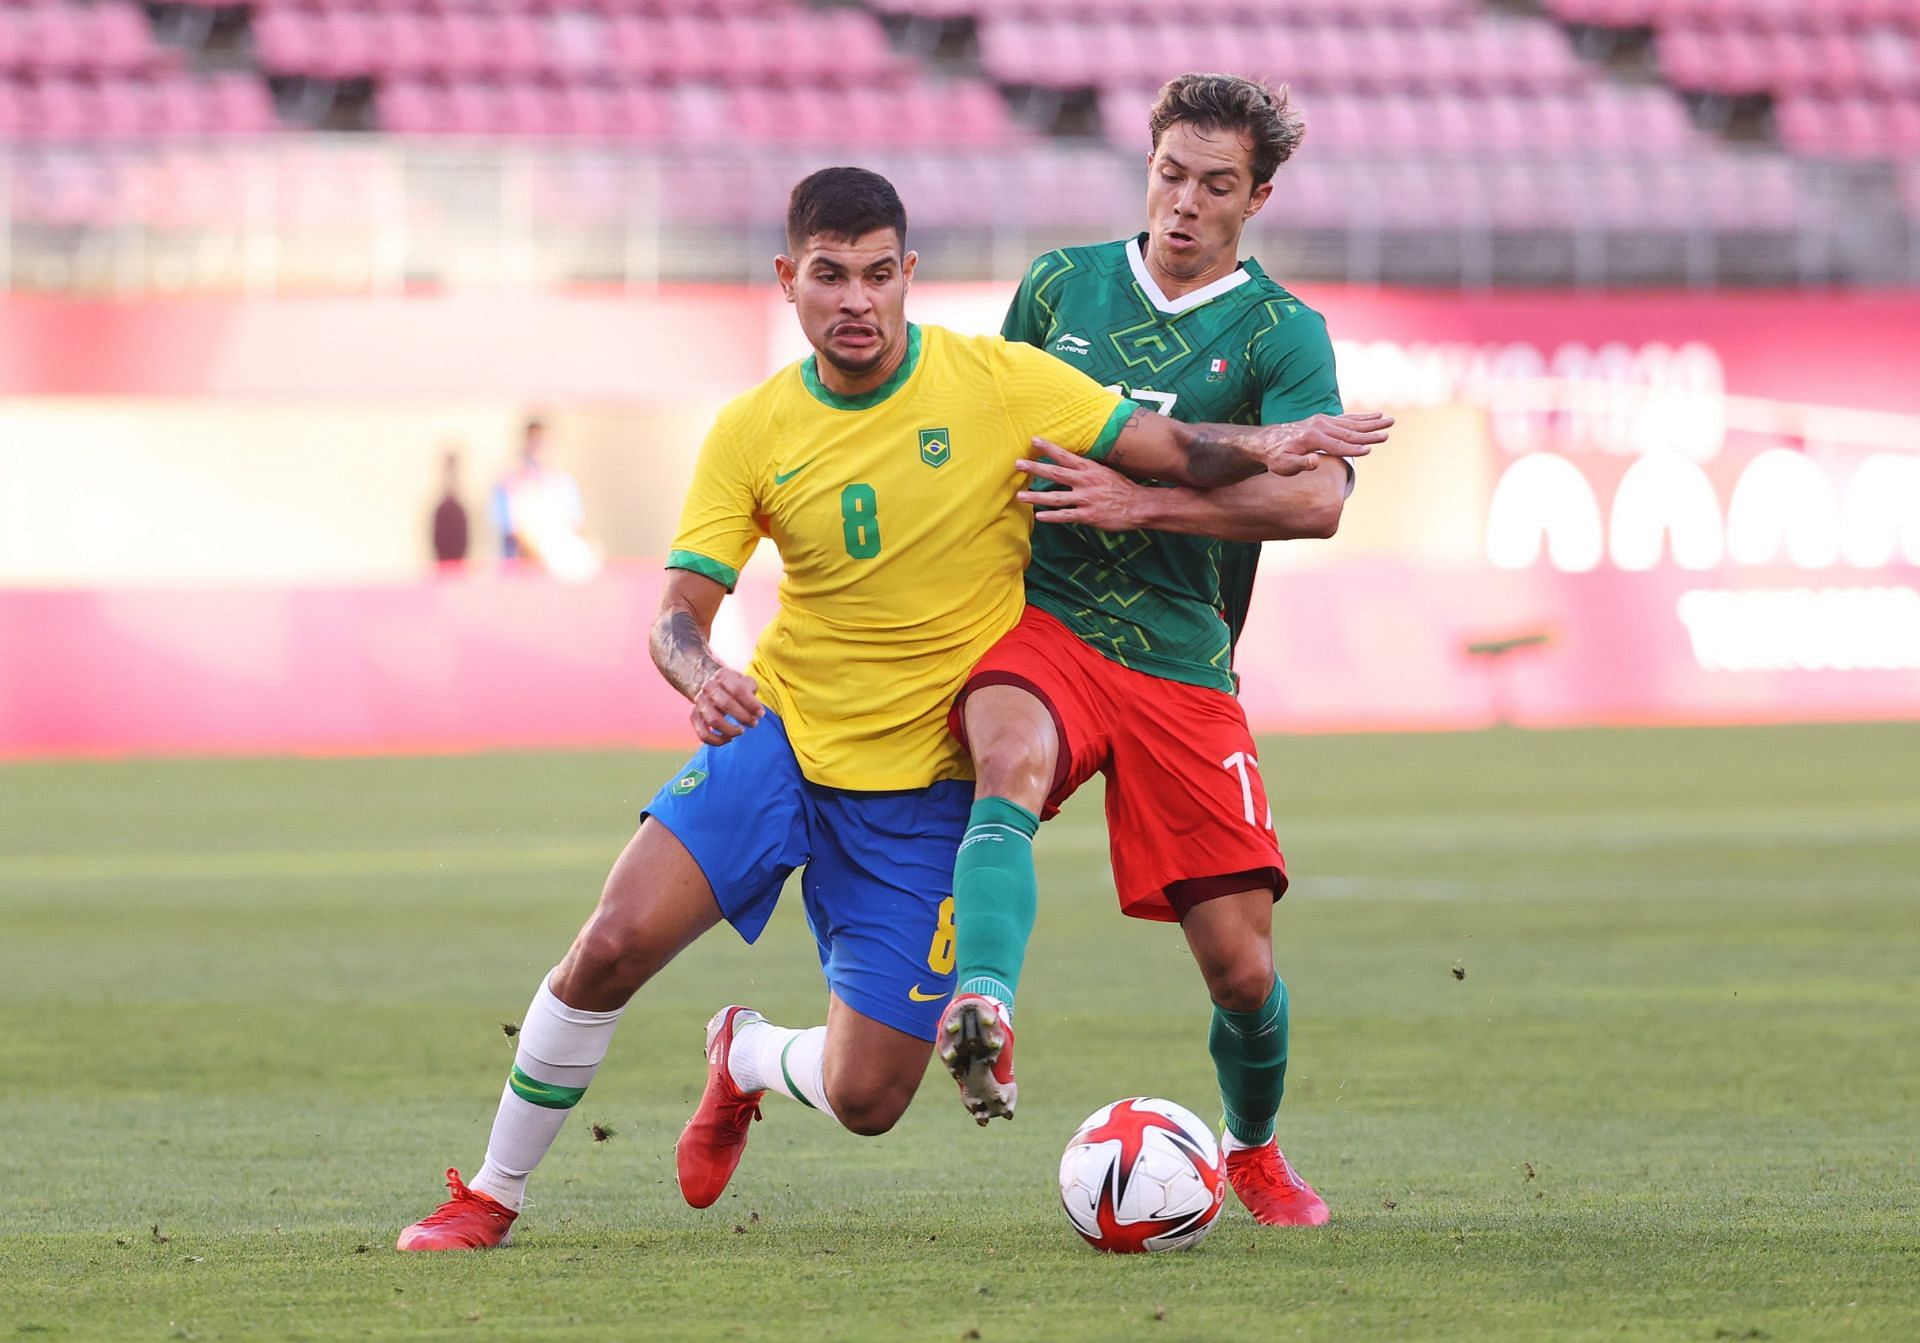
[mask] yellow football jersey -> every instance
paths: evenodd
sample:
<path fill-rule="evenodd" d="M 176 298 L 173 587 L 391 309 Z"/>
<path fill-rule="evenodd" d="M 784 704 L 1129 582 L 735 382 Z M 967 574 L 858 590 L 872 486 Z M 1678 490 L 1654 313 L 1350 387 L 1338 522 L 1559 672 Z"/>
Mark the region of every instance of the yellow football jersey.
<path fill-rule="evenodd" d="M 701 573 L 731 587 L 761 536 L 775 540 L 785 564 L 777 614 L 764 632 L 749 668 L 764 702 L 782 717 L 805 777 L 824 786 L 867 791 L 921 788 L 938 780 L 971 777 L 970 762 L 945 728 L 948 710 L 975 661 L 1019 619 L 1032 520 L 1013 496 L 1026 479 L 1013 465 L 1039 436 L 1096 459 L 1107 454 L 1134 406 L 1057 358 L 996 336 L 966 337 L 942 328 L 909 326 L 907 356 L 888 383 L 859 398 L 840 397 L 821 384 L 811 355 L 725 406 L 703 445 L 667 567 Z"/>

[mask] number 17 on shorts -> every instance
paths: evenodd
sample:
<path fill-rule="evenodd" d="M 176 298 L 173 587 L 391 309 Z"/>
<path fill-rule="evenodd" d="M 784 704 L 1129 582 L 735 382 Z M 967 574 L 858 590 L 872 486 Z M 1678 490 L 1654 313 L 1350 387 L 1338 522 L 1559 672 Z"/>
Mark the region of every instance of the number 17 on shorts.
<path fill-rule="evenodd" d="M 1273 831 L 1274 821 L 1270 802 L 1266 802 L 1264 818 L 1257 815 L 1254 780 L 1258 775 L 1259 763 L 1251 752 L 1236 750 L 1221 762 L 1222 767 L 1238 777 L 1244 808 L 1244 819 L 1248 825 Z M 1261 792 L 1263 802 L 1266 789 L 1262 785 Z"/>

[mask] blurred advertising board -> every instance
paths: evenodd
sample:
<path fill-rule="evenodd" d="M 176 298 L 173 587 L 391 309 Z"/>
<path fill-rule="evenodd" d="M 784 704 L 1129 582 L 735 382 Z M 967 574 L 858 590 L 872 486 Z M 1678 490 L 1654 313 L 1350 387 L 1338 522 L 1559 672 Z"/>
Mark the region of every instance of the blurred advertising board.
<path fill-rule="evenodd" d="M 487 746 L 685 741 L 679 704 L 653 677 L 645 652 L 658 568 L 702 425 L 724 399 L 795 356 L 798 331 L 776 293 L 684 288 L 641 297 L 609 293 L 91 302 L 18 297 L 0 305 L 0 753 L 461 749 Z M 1364 464 L 1339 538 L 1270 545 L 1240 666 L 1248 711 L 1262 731 L 1909 717 L 1920 714 L 1920 298 L 1800 294 L 1465 294 L 1318 287 L 1302 295 L 1329 315 L 1349 404 L 1398 413 L 1395 442 Z M 418 531 L 441 446 L 436 425 L 478 441 L 476 495 L 527 408 L 550 415 L 613 561 L 592 583 L 569 585 L 482 563 L 455 577 L 428 573 Z M 916 318 L 990 329 L 1006 297 L 1000 287 L 919 285 Z M 742 656 L 772 600 L 773 564 L 757 560 L 727 616 L 724 643 Z"/>

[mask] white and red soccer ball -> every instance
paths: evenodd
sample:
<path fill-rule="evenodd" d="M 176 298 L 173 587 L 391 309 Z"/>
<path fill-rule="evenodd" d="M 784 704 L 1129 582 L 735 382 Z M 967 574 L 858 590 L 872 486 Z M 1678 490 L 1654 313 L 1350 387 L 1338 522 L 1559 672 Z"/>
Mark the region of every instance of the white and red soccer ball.
<path fill-rule="evenodd" d="M 1227 1188 L 1222 1155 L 1210 1128 L 1189 1110 L 1161 1098 L 1133 1097 L 1104 1106 L 1085 1121 L 1070 1140 L 1060 1162 L 1059 1181 L 1063 1206 L 1074 1229 L 1096 1249 L 1116 1253 L 1152 1252 L 1190 1248 L 1204 1238 L 1218 1219 Z"/>

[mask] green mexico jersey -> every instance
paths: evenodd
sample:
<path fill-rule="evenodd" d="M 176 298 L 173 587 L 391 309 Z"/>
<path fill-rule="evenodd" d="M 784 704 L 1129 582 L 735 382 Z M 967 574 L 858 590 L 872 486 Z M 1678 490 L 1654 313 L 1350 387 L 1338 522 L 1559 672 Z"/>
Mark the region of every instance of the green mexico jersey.
<path fill-rule="evenodd" d="M 1033 262 L 1004 320 L 1003 335 L 1043 348 L 1151 410 L 1193 423 L 1275 423 L 1341 411 L 1332 349 L 1322 317 L 1272 280 L 1250 258 L 1228 276 L 1176 299 L 1167 300 L 1143 262 L 1144 234 L 1131 240 L 1050 252 Z M 1109 533 L 1082 526 L 1035 526 L 1026 599 L 1060 620 L 1100 652 L 1129 667 L 1172 680 L 1233 691 L 1232 650 L 1246 620 L 1260 545 L 1153 531 Z"/>

